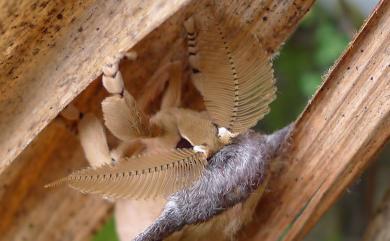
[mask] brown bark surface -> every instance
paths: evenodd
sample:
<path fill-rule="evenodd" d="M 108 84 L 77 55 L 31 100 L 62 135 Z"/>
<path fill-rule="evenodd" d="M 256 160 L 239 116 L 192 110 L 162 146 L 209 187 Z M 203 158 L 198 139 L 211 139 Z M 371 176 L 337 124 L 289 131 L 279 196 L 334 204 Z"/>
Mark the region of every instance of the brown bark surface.
<path fill-rule="evenodd" d="M 200 11 L 207 1 L 194 1 L 186 6 L 187 1 L 71 1 L 66 2 L 23 0 L 19 1 L 0 1 L 0 17 L 2 37 L 0 41 L 0 141 L 0 174 L 0 226 L 1 240 L 86 240 L 111 211 L 111 204 L 99 197 L 86 196 L 67 188 L 44 190 L 43 185 L 80 167 L 87 165 L 76 136 L 70 130 L 75 127 L 58 119 L 52 120 L 62 108 L 88 86 L 73 102 L 80 110 L 100 114 L 100 103 L 106 94 L 99 81 L 90 82 L 100 75 L 105 58 L 133 46 L 140 57 L 135 61 L 124 61 L 121 65 L 127 88 L 138 100 L 147 113 L 151 113 L 156 109 L 166 80 L 156 70 L 174 60 L 182 60 L 185 73 L 184 77 L 188 78 L 182 21 L 196 11 Z M 269 0 L 243 1 L 218 1 L 218 7 L 243 17 L 242 21 L 250 25 L 269 52 L 273 53 L 283 43 L 312 4 L 313 0 L 288 0 L 281 3 Z M 198 94 L 188 82 L 184 87 L 184 103 L 198 109 L 203 108 Z M 14 162 L 10 163 L 50 121 L 52 121 L 18 157 Z M 175 14 L 168 21 L 160 25 L 170 14 Z M 156 30 L 146 35 L 157 26 Z"/>
<path fill-rule="evenodd" d="M 133 1 L 47 1 L 31 0 L 9 1 L 0 1 L 0 30 L 2 36 L 0 42 L 0 91 L 1 95 L 0 108 L 0 157 L 0 171 L 21 152 L 32 139 L 54 118 L 63 107 L 80 93 L 90 82 L 98 77 L 101 73 L 100 69 L 107 57 L 130 48 L 152 30 L 190 0 L 165 1 L 161 0 Z"/>

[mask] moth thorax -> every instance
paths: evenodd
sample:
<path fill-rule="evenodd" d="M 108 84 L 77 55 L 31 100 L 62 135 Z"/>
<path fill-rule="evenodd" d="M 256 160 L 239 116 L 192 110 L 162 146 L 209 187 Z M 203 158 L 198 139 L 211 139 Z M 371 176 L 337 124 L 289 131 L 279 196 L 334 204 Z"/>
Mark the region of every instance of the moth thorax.
<path fill-rule="evenodd" d="M 176 124 L 176 120 L 174 116 L 172 115 L 167 111 L 161 111 L 157 113 L 150 119 L 150 123 L 153 127 L 154 125 L 152 132 L 156 132 L 161 135 L 179 134 L 178 133 L 178 132 Z"/>

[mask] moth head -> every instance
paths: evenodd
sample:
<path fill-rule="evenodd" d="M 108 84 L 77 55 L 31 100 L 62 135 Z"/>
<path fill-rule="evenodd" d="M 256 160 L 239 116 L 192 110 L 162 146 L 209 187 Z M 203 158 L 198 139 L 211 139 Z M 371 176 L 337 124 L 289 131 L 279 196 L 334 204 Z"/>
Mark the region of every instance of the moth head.
<path fill-rule="evenodd" d="M 226 143 L 221 142 L 221 141 L 217 135 L 217 132 L 215 132 L 215 136 L 210 138 L 205 139 L 203 143 L 199 145 L 193 144 L 192 143 L 194 152 L 199 152 L 204 153 L 206 157 L 210 157 L 211 156 L 225 145 L 228 143 Z"/>
<path fill-rule="evenodd" d="M 232 138 L 236 137 L 239 133 L 234 133 L 230 132 L 227 128 L 223 127 L 219 127 L 218 130 L 218 135 L 217 133 L 218 139 L 223 145 L 227 145 L 227 144 L 231 143 Z"/>

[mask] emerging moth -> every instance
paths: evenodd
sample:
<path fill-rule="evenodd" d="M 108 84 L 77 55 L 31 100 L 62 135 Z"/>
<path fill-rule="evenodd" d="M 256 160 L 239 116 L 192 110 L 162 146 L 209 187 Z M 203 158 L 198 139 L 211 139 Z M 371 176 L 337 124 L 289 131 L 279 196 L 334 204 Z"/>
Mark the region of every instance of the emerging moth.
<path fill-rule="evenodd" d="M 164 98 L 161 110 L 149 120 L 142 112 L 133 98 L 125 89 L 118 67 L 119 56 L 103 69 L 103 86 L 113 95 L 106 98 L 102 103 L 105 126 L 122 142 L 116 150 L 109 152 L 103 128 L 95 117 L 86 115 L 80 125 L 81 141 L 88 160 L 98 163 L 94 167 L 83 169 L 48 185 L 53 186 L 64 183 L 83 192 L 101 194 L 110 198 L 153 198 L 159 196 L 167 197 L 168 201 L 161 215 L 154 224 L 137 236 L 135 240 L 162 240 L 187 225 L 202 223 L 215 217 L 223 220 L 222 215 L 215 216 L 228 210 L 237 210 L 237 204 L 254 197 L 252 204 L 243 204 L 241 212 L 248 207 L 252 213 L 261 193 L 260 186 L 265 183 L 269 161 L 277 156 L 290 132 L 291 127 L 287 127 L 271 135 L 262 135 L 249 130 L 253 126 L 269 112 L 269 105 L 275 98 L 276 89 L 272 66 L 266 52 L 252 33 L 232 17 L 219 16 L 215 13 L 208 13 L 206 18 L 191 17 L 184 23 L 187 33 L 189 60 L 193 70 L 192 81 L 203 97 L 207 113 L 177 107 L 178 90 L 171 89 L 175 97 Z M 136 138 L 151 149 L 145 154 L 130 157 L 125 155 L 126 150 Z M 229 226 L 223 227 L 229 235 L 237 231 L 247 220 L 236 217 L 237 224 L 233 229 Z M 190 148 L 170 148 L 177 145 L 182 137 L 192 144 Z M 109 164 L 111 159 L 117 160 L 114 164 Z"/>

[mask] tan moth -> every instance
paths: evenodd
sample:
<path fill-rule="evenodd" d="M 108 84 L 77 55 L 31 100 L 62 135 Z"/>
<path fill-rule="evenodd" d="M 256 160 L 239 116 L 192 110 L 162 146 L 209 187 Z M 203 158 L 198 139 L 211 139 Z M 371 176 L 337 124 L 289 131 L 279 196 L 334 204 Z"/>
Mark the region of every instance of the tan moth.
<path fill-rule="evenodd" d="M 288 131 L 277 133 L 273 136 L 262 136 L 247 131 L 269 112 L 269 105 L 275 98 L 276 89 L 271 62 L 266 52 L 253 34 L 233 18 L 211 13 L 205 18 L 190 17 L 184 24 L 186 30 L 189 59 L 192 69 L 192 81 L 203 97 L 207 112 L 199 112 L 179 107 L 181 92 L 176 78 L 164 97 L 160 111 L 150 118 L 143 113 L 130 93 L 126 91 L 118 65 L 123 54 L 116 56 L 103 69 L 103 85 L 111 95 L 102 102 L 102 108 L 105 127 L 122 142 L 115 150 L 109 151 L 103 128 L 98 119 L 88 114 L 80 122 L 80 139 L 88 160 L 97 164 L 92 167 L 77 171 L 64 178 L 47 185 L 49 187 L 64 183 L 82 192 L 100 194 L 110 198 L 122 198 L 145 199 L 157 197 L 168 197 L 169 201 L 160 218 L 135 240 L 159 240 L 189 224 L 204 222 L 220 212 L 209 212 L 203 216 L 198 213 L 185 212 L 192 201 L 181 197 L 192 195 L 194 200 L 205 199 L 211 205 L 217 201 L 229 208 L 236 203 L 246 200 L 250 194 L 260 186 L 264 181 L 266 161 L 273 158 L 278 154 L 280 145 L 284 141 Z M 240 169 L 258 167 L 259 171 L 248 170 L 248 175 L 244 172 L 236 179 L 248 182 L 247 186 L 227 181 L 223 181 L 226 176 L 218 177 L 218 183 L 213 183 L 213 174 L 218 172 L 218 168 L 210 164 L 226 159 L 238 158 L 237 151 L 228 149 L 237 145 L 236 149 L 251 150 L 250 142 L 259 149 L 259 153 L 243 154 L 242 158 L 247 163 Z M 215 194 L 202 195 L 202 190 L 207 194 L 207 190 L 219 185 L 226 194 L 243 189 L 237 198 L 226 200 L 221 197 L 210 198 Z M 149 147 L 147 153 L 134 156 L 125 156 L 126 151 L 135 139 Z M 171 215 L 168 211 L 173 208 L 181 210 L 182 220 L 173 223 Z M 190 148 L 173 148 L 182 137 L 192 144 Z M 68 111 L 68 119 L 78 115 L 74 111 Z M 251 158 L 260 163 L 255 165 L 250 164 Z M 114 164 L 109 164 L 112 158 L 118 161 Z M 249 156 L 257 154 L 255 158 Z M 204 208 L 208 208 L 206 202 Z"/>

